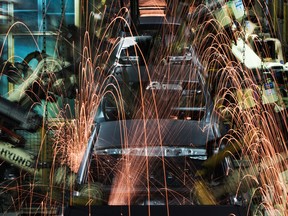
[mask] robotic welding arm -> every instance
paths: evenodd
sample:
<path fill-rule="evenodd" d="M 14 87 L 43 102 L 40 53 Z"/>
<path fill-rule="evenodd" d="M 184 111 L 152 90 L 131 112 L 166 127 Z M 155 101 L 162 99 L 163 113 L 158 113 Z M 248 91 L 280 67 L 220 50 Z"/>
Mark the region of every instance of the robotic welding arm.
<path fill-rule="evenodd" d="M 8 100 L 15 102 L 21 102 L 26 95 L 27 94 L 25 93 L 30 91 L 34 84 L 38 85 L 39 87 L 42 91 L 47 91 L 49 85 L 51 87 L 60 81 L 57 78 L 56 74 L 64 68 L 68 66 L 69 64 L 68 62 L 64 62 L 60 60 L 53 57 L 46 57 L 42 59 L 41 59 L 34 70 L 34 71 L 28 74 L 27 75 L 24 81 L 19 85 L 11 92 L 10 93 L 8 97 Z M 57 95 L 57 93 L 61 94 L 59 92 L 55 92 Z"/>
<path fill-rule="evenodd" d="M 27 110 L 22 107 L 16 103 L 10 101 L 2 97 L 0 97 L 0 108 L 1 124 L 9 125 L 12 127 L 16 127 L 16 128 L 34 132 L 41 126 L 42 122 L 42 117 L 38 114 L 32 110 Z"/>
<path fill-rule="evenodd" d="M 3 74 L 7 75 L 8 81 L 14 84 L 16 84 L 14 89 L 9 92 L 7 99 L 10 101 L 15 102 L 24 107 L 30 108 L 35 103 L 39 103 L 40 99 L 46 100 L 48 97 L 50 102 L 55 102 L 57 95 L 63 97 L 74 98 L 77 86 L 77 77 L 74 70 L 74 66 L 68 62 L 48 55 L 42 52 L 35 51 L 30 53 L 24 58 L 22 62 L 18 62 L 12 63 L 8 61 L 0 60 L 0 75 Z M 38 61 L 35 69 L 30 68 L 29 62 L 34 59 Z"/>
<path fill-rule="evenodd" d="M 14 165 L 14 166 L 23 170 L 36 176 L 40 176 L 41 174 L 40 170 L 41 166 L 37 167 L 36 160 L 37 162 L 37 158 L 33 155 L 26 151 L 22 148 L 18 148 L 11 144 L 6 142 L 0 141 L 0 159 Z"/>
<path fill-rule="evenodd" d="M 44 52 L 34 51 L 25 56 L 22 62 L 17 62 L 13 63 L 2 59 L 0 59 L 0 75 L 6 75 L 9 82 L 15 84 L 14 88 L 11 90 L 6 98 L 0 96 L 0 140 L 8 142 L 16 146 L 24 146 L 25 140 L 22 136 L 17 134 L 16 130 L 25 130 L 31 132 L 35 132 L 42 126 L 42 116 L 33 111 L 33 107 L 41 102 L 41 100 L 47 100 L 48 97 L 50 102 L 57 102 L 56 95 L 67 97 L 75 97 L 74 91 L 77 80 L 72 65 L 68 62 L 49 56 Z M 37 62 L 36 68 L 33 70 L 29 64 L 32 60 L 36 60 Z"/>

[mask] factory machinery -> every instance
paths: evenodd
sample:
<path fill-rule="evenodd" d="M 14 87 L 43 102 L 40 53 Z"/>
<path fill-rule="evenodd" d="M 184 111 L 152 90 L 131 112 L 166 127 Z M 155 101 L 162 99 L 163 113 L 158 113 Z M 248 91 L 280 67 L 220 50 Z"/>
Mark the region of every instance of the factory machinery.
<path fill-rule="evenodd" d="M 44 53 L 35 52 L 27 55 L 27 58 L 22 62 L 13 64 L 8 61 L 3 61 L 1 65 L 1 71 L 9 77 L 9 81 L 19 85 L 9 94 L 8 98 L 0 97 L 0 158 L 4 165 L 1 165 L 1 187 L 5 189 L 5 184 L 9 185 L 9 180 L 13 179 L 17 179 L 20 172 L 24 172 L 42 181 L 42 169 L 46 169 L 50 167 L 45 161 L 41 161 L 37 155 L 24 148 L 26 142 L 25 138 L 18 133 L 20 131 L 26 131 L 32 133 L 39 131 L 45 124 L 45 116 L 39 115 L 34 109 L 39 101 L 39 98 L 44 101 L 48 98 L 55 98 L 59 93 L 59 86 L 64 86 L 72 91 L 69 97 L 73 97 L 74 91 L 77 84 L 77 78 L 71 71 L 71 63 L 49 57 Z M 206 1 L 206 8 L 213 11 L 213 15 L 222 27 L 232 32 L 238 27 L 236 23 L 245 23 L 245 40 L 239 36 L 230 42 L 231 50 L 235 58 L 247 68 L 253 70 L 258 70 L 268 72 L 272 74 L 271 79 L 267 84 L 263 86 L 263 103 L 275 105 L 275 113 L 287 109 L 287 90 L 288 66 L 283 55 L 283 48 L 279 39 L 259 31 L 260 26 L 247 20 L 245 14 L 245 9 L 242 1 L 238 0 L 232 1 L 218 1 L 218 4 L 210 3 L 215 1 Z M 142 14 L 138 11 L 149 9 L 140 4 L 143 1 L 131 1 L 131 10 L 132 22 L 139 18 Z M 37 59 L 38 64 L 32 72 L 28 64 L 33 58 Z M 16 76 L 11 76 L 11 74 L 20 74 L 24 75 L 24 82 Z M 1 199 L 11 192 L 6 191 L 0 193 Z M 189 11 L 191 17 L 199 16 L 199 13 L 193 14 L 193 11 Z M 165 3 L 161 6 L 165 9 Z M 48 93 L 47 97 L 47 89 L 49 89 Z"/>

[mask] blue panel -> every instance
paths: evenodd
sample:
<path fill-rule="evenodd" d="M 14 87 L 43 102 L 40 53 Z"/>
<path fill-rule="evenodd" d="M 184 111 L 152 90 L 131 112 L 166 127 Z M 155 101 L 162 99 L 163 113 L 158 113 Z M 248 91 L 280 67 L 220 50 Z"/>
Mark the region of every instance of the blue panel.
<path fill-rule="evenodd" d="M 14 40 L 15 48 L 15 62 L 20 62 L 30 53 L 36 51 L 36 50 L 41 52 L 43 49 L 43 36 L 33 36 L 35 37 L 35 41 L 34 41 L 32 36 L 15 36 Z M 48 55 L 52 56 L 54 55 L 56 50 L 57 50 L 57 47 L 55 47 L 56 41 L 56 37 L 52 36 L 46 36 L 46 50 L 45 50 Z M 37 64 L 37 61 L 33 61 L 30 65 L 33 68 L 35 68 Z"/>
<path fill-rule="evenodd" d="M 33 10 L 29 11 L 23 11 L 15 12 L 14 15 L 14 20 L 17 21 L 23 22 L 26 26 L 27 25 L 30 31 L 37 31 L 39 30 L 38 17 L 38 12 L 36 11 L 32 11 Z M 20 29 L 23 31 L 26 32 L 26 29 L 24 27 Z M 18 31 L 19 33 L 19 30 Z"/>
<path fill-rule="evenodd" d="M 47 12 L 50 13 L 50 12 L 57 13 L 61 13 L 62 11 L 62 2 L 66 13 L 74 13 L 74 0 L 47 0 Z"/>
<path fill-rule="evenodd" d="M 2 71 L 0 71 L 0 96 L 1 96 L 5 95 L 8 91 L 8 85 L 7 76 L 2 74 Z M 1 58 L 1 62 L 7 60 L 8 52 L 7 47 L 7 43 L 3 44 L 4 42 L 4 36 L 1 36 L 0 39 L 0 51 L 3 48 L 0 58 Z"/>
<path fill-rule="evenodd" d="M 60 14 L 47 14 L 46 22 L 47 24 L 47 30 L 50 31 L 55 31 L 59 30 L 60 25 L 61 23 L 61 27 L 67 27 L 67 25 L 72 24 L 74 24 L 74 14 L 65 14 L 65 18 L 64 21 Z"/>
<path fill-rule="evenodd" d="M 21 1 L 14 5 L 14 15 L 15 21 L 20 21 L 26 24 L 31 31 L 39 31 L 43 23 L 43 0 L 34 0 L 32 1 Z M 63 19 L 61 18 L 62 14 L 62 10 L 65 10 L 65 14 L 64 23 L 67 24 L 74 24 L 74 0 L 63 0 L 64 7 L 62 9 L 62 0 L 46 0 L 46 10 L 47 14 L 46 19 L 46 31 L 53 31 L 58 30 L 60 23 Z M 27 30 L 21 28 L 20 31 Z"/>
<path fill-rule="evenodd" d="M 21 10 L 37 10 L 38 8 L 38 0 L 31 0 L 27 1 L 17 1 L 14 5 L 14 11 Z"/>

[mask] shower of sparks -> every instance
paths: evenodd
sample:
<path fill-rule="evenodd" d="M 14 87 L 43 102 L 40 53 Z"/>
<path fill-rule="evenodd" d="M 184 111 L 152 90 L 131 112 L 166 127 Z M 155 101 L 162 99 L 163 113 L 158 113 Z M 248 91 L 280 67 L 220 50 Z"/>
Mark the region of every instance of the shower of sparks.
<path fill-rule="evenodd" d="M 201 170 L 197 167 L 189 167 L 195 174 L 195 179 L 184 172 L 187 167 L 176 167 L 165 160 L 162 154 L 155 159 L 148 157 L 148 147 L 143 157 L 125 154 L 118 160 L 112 157 L 108 162 L 98 161 L 97 153 L 92 155 L 92 159 L 101 166 L 108 166 L 111 173 L 104 173 L 109 177 L 112 172 L 116 176 L 112 181 L 111 194 L 107 201 L 109 205 L 129 205 L 143 202 L 137 189 L 145 187 L 148 193 L 148 203 L 150 200 L 150 191 L 156 184 L 150 180 L 153 167 L 161 168 L 160 174 L 162 178 L 156 185 L 158 191 L 165 199 L 168 210 L 169 198 L 174 197 L 178 204 L 209 204 L 218 205 L 228 193 L 231 197 L 241 197 L 241 202 L 249 207 L 253 213 L 265 212 L 269 215 L 284 215 L 288 213 L 288 162 L 287 141 L 288 137 L 287 106 L 276 87 L 277 99 L 264 95 L 266 91 L 262 84 L 265 80 L 257 82 L 255 76 L 261 77 L 263 71 L 259 67 L 255 72 L 245 65 L 249 59 L 244 50 L 253 49 L 257 55 L 267 50 L 257 50 L 248 36 L 249 30 L 245 22 L 238 22 L 239 26 L 224 29 L 215 18 L 211 7 L 193 1 L 187 8 L 183 2 L 178 4 L 172 2 L 167 5 L 160 1 L 150 1 L 159 13 L 164 6 L 171 16 L 190 13 L 179 29 L 164 29 L 161 36 L 145 61 L 146 71 L 151 81 L 158 76 L 157 71 L 150 70 L 149 66 L 160 67 L 167 56 L 185 54 L 185 47 L 193 46 L 193 63 L 203 67 L 203 76 L 212 90 L 211 95 L 214 100 L 214 111 L 224 118 L 229 126 L 229 133 L 222 138 L 221 143 L 226 143 L 226 148 L 205 161 Z M 127 23 L 128 8 L 118 8 L 108 14 L 107 9 L 92 5 L 93 13 L 85 12 L 88 24 L 79 37 L 82 46 L 80 50 L 72 44 L 74 59 L 81 59 L 77 62 L 71 62 L 77 69 L 78 87 L 75 94 L 75 110 L 65 103 L 65 87 L 63 81 L 56 82 L 57 74 L 54 70 L 63 66 L 54 56 L 55 64 L 49 61 L 50 67 L 39 69 L 39 75 L 31 73 L 31 78 L 38 77 L 40 87 L 47 78 L 52 83 L 49 89 L 44 90 L 57 92 L 61 106 L 50 98 L 52 110 L 58 118 L 48 119 L 44 115 L 43 136 L 38 154 L 42 154 L 45 141 L 51 147 L 51 167 L 42 169 L 48 169 L 49 176 L 34 176 L 34 172 L 27 174 L 23 172 L 15 179 L 2 181 L 0 187 L 0 197 L 9 197 L 3 205 L 8 211 L 19 210 L 24 207 L 32 211 L 32 207 L 47 213 L 48 207 L 65 205 L 67 192 L 74 193 L 76 176 L 94 126 L 96 113 L 101 109 L 100 104 L 103 97 L 107 95 L 117 101 L 118 118 L 126 120 L 127 108 L 136 101 L 124 101 L 125 88 L 121 89 L 118 82 L 109 82 L 118 78 L 107 74 L 106 67 L 113 56 L 120 39 L 116 33 Z M 144 120 L 142 125 L 136 125 L 132 138 L 127 138 L 132 133 L 126 130 L 126 122 L 122 121 L 121 128 L 124 132 L 122 147 L 127 148 L 133 142 L 138 147 L 147 147 L 146 143 L 156 143 L 152 146 L 162 146 L 161 127 L 159 123 L 153 130 L 146 127 L 146 121 L 152 118 L 158 120 L 165 116 L 176 118 L 168 108 L 179 102 L 179 95 L 159 93 L 148 94 L 139 90 L 137 110 L 131 110 L 132 117 Z M 214 169 L 220 160 L 229 156 L 234 159 L 234 168 L 228 172 L 223 184 L 213 188 L 205 176 L 209 170 Z M 166 180 L 170 174 L 169 169 L 173 170 L 177 175 L 178 180 L 182 182 L 189 196 L 168 189 Z M 259 30 L 268 29 L 273 36 L 272 23 L 263 24 L 252 6 L 249 13 L 254 12 L 257 23 L 253 23 Z M 240 46 L 242 40 L 241 59 L 236 58 L 232 50 L 233 46 Z M 88 176 L 88 184 L 101 190 L 101 182 L 93 182 L 93 177 Z M 102 196 L 101 192 L 96 195 L 89 191 L 86 205 L 91 204 L 94 196 Z M 25 92 L 20 93 L 12 92 L 10 97 L 18 102 Z M 166 103 L 159 104 L 159 98 L 168 97 Z M 140 49 L 134 47 L 138 56 L 144 55 Z M 47 69 L 48 77 L 40 73 Z M 266 59 L 260 58 L 262 67 Z M 38 101 L 41 108 L 45 111 L 45 107 Z M 265 14 L 267 21 L 272 18 Z M 172 136 L 178 136 L 172 130 Z M 144 7 L 144 0 L 139 2 Z M 272 77 L 275 86 L 279 87 Z M 4 44 L 0 50 L 1 56 Z M 192 119 L 191 115 L 185 119 Z M 41 177 L 48 177 L 44 181 Z M 48 180 L 48 187 L 44 184 Z M 83 4 L 81 9 L 86 10 Z M 54 135 L 49 139 L 50 133 Z M 247 16 L 247 22 L 251 17 Z"/>

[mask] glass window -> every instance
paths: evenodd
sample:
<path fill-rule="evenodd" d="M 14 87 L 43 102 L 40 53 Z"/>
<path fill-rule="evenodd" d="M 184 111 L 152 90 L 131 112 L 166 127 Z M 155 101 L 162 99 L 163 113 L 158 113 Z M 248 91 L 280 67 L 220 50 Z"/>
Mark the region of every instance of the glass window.
<path fill-rule="evenodd" d="M 46 4 L 47 10 L 47 27 L 49 30 L 58 29 L 60 25 L 61 24 L 67 25 L 74 24 L 74 1 L 68 0 L 61 0 L 63 1 L 55 0 L 49 0 L 49 3 L 47 0 L 47 6 Z M 63 9 L 65 14 L 64 20 L 63 21 L 62 17 Z"/>
<path fill-rule="evenodd" d="M 30 31 L 39 31 L 42 29 L 43 21 L 43 0 L 32 0 L 30 1 L 20 1 L 14 4 L 14 20 L 22 22 L 27 25 Z M 62 1 L 56 0 L 46 0 L 46 13 L 47 11 L 46 18 L 46 31 L 53 31 L 58 30 L 61 22 L 68 25 L 74 23 L 74 1 L 70 0 L 63 0 L 64 7 L 63 8 L 65 11 L 65 16 L 63 21 L 62 16 Z M 26 29 L 21 29 L 22 31 Z"/>
<path fill-rule="evenodd" d="M 18 2 L 14 4 L 14 12 L 21 11 L 19 10 L 25 11 L 36 10 L 37 12 L 38 8 L 38 1 L 40 0 L 30 0 L 28 1 L 16 1 Z"/>
<path fill-rule="evenodd" d="M 47 0 L 47 13 L 61 13 L 62 11 L 62 1 L 63 1 L 63 5 L 65 9 L 66 12 L 69 13 L 73 13 L 74 11 L 74 1 L 69 0 L 49 0 L 49 1 Z"/>
<path fill-rule="evenodd" d="M 38 17 L 39 12 L 38 11 L 38 7 L 37 0 L 32 0 L 28 1 L 18 1 L 18 2 L 14 4 L 14 21 L 24 22 L 22 23 L 26 25 L 27 25 L 29 30 L 32 31 L 37 31 L 39 30 Z M 23 28 L 19 29 L 18 28 L 18 32 L 26 32 L 26 30 L 25 28 L 21 29 Z"/>
<path fill-rule="evenodd" d="M 39 31 L 40 25 L 39 27 L 38 16 L 38 12 L 36 11 L 32 11 L 33 10 L 29 11 L 23 11 L 15 12 L 14 15 L 14 21 L 17 21 L 23 23 L 23 25 L 23 26 L 20 25 L 19 25 L 16 27 L 17 33 L 26 32 L 27 32 L 27 29 L 24 25 L 26 25 L 30 31 Z M 42 23 L 41 24 L 42 26 Z"/>

